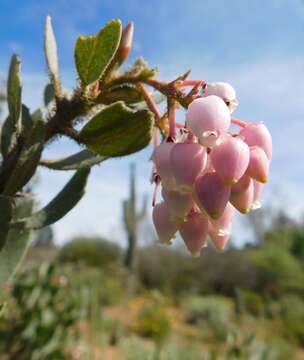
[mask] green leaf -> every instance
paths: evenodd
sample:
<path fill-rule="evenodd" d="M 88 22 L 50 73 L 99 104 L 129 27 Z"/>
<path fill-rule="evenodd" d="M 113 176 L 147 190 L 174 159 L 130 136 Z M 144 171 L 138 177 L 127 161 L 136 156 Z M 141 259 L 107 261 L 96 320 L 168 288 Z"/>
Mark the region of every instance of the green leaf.
<path fill-rule="evenodd" d="M 22 128 L 22 135 L 25 139 L 27 137 L 31 130 L 33 126 L 33 120 L 30 114 L 29 108 L 23 104 L 22 105 L 22 114 L 21 118 Z"/>
<path fill-rule="evenodd" d="M 7 93 L 8 107 L 11 121 L 14 123 L 17 129 L 17 124 L 19 119 L 21 106 L 21 82 L 20 71 L 21 63 L 20 59 L 17 55 L 13 55 L 11 59 L 7 84 Z"/>
<path fill-rule="evenodd" d="M 57 49 L 57 45 L 55 37 L 53 30 L 50 16 L 47 16 L 46 19 L 45 27 L 45 31 L 44 46 L 46 59 L 48 67 L 50 73 L 51 81 L 60 79 L 59 78 L 59 69 L 58 60 Z"/>
<path fill-rule="evenodd" d="M 79 140 L 86 145 L 92 151 L 100 155 L 113 157 L 127 155 L 139 151 L 150 143 L 153 121 L 153 117 L 152 113 L 146 110 L 134 111 L 125 106 L 123 102 L 116 102 L 102 110 L 95 116 L 84 126 L 79 135 Z"/>
<path fill-rule="evenodd" d="M 12 198 L 0 195 L 0 215 L 1 213 L 0 220 L 0 250 L 2 249 L 5 244 L 7 236 L 9 230 L 9 226 L 12 216 Z"/>
<path fill-rule="evenodd" d="M 75 49 L 75 61 L 77 70 L 80 78 L 84 85 L 88 85 L 93 82 L 99 79 L 112 60 L 118 48 L 120 41 L 122 29 L 121 22 L 120 20 L 112 20 L 94 36 L 81 36 L 77 38 Z"/>
<path fill-rule="evenodd" d="M 42 209 L 31 216 L 27 218 L 21 219 L 17 221 L 12 223 L 11 226 L 20 229 L 38 229 L 52 224 L 59 220 L 63 217 L 77 204 L 84 194 L 87 181 L 90 172 L 90 168 L 84 168 L 77 171 L 70 180 L 56 197 L 47 205 Z"/>
<path fill-rule="evenodd" d="M 8 235 L 7 240 L 3 248 L 0 252 L 0 287 L 13 275 L 13 273 L 17 270 L 18 266 L 23 258 L 30 244 L 30 230 L 18 229 L 10 229 Z M 14 210 L 14 218 L 31 216 L 29 215 L 32 213 L 33 205 L 33 199 L 23 199 L 18 201 L 16 208 Z"/>
<path fill-rule="evenodd" d="M 53 84 L 50 83 L 46 85 L 44 91 L 44 105 L 47 107 L 55 98 L 55 90 Z"/>
<path fill-rule="evenodd" d="M 57 170 L 75 170 L 83 168 L 92 167 L 90 166 L 96 165 L 104 161 L 109 158 L 104 156 L 96 155 L 87 149 L 85 149 L 77 153 L 67 157 L 54 160 L 41 160 L 40 165 L 44 166 L 50 169 Z"/>
<path fill-rule="evenodd" d="M 111 88 L 107 91 L 102 93 L 102 97 L 101 99 L 103 104 L 111 104 L 118 101 L 123 101 L 128 104 L 139 103 L 137 102 L 142 102 L 144 99 L 140 91 L 138 91 L 136 87 L 131 85 L 125 84 L 126 85 L 118 86 Z"/>
<path fill-rule="evenodd" d="M 16 124 L 12 119 L 10 115 L 9 115 L 4 122 L 1 131 L 1 152 L 4 158 L 6 158 L 11 151 L 12 151 L 16 144 L 17 139 L 17 135 L 16 130 L 17 132 Z"/>
<path fill-rule="evenodd" d="M 45 134 L 45 126 L 41 112 L 40 115 L 38 113 L 32 117 L 33 121 L 33 125 L 26 138 L 17 162 L 15 167 L 6 185 L 4 190 L 4 194 L 9 195 L 13 195 L 25 185 L 27 184 L 34 174 L 39 163 L 43 147 Z"/>

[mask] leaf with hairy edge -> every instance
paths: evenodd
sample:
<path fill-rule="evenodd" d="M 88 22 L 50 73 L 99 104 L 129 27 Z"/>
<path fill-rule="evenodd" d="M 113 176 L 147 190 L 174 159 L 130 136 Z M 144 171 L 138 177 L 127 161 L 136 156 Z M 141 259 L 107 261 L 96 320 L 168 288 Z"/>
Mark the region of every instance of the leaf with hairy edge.
<path fill-rule="evenodd" d="M 0 195 L 0 246 L 0 250 L 2 249 L 5 244 L 7 236 L 9 230 L 9 226 L 12 216 L 12 198 Z"/>
<path fill-rule="evenodd" d="M 94 36 L 81 36 L 77 38 L 75 49 L 75 60 L 77 71 L 81 80 L 84 85 L 88 85 L 93 82 L 99 79 L 112 60 L 118 48 L 120 42 L 122 29 L 121 22 L 120 20 L 112 20 Z"/>
<path fill-rule="evenodd" d="M 96 155 L 87 149 L 85 149 L 77 153 L 67 157 L 54 160 L 41 160 L 40 165 L 44 166 L 50 169 L 57 170 L 75 170 L 83 168 L 91 167 L 105 161 L 108 157 Z"/>
<path fill-rule="evenodd" d="M 39 117 L 37 112 L 36 117 L 32 117 L 33 121 L 33 125 L 26 138 L 17 162 L 15 167 L 6 185 L 4 190 L 4 194 L 9 195 L 13 195 L 25 185 L 31 178 L 34 174 L 39 162 L 41 155 L 43 147 L 45 134 L 45 126 L 41 112 Z"/>
<path fill-rule="evenodd" d="M 30 244 L 30 239 L 31 231 L 22 229 L 11 229 L 8 233 L 7 240 L 3 248 L 0 252 L 0 286 L 2 286 L 14 273 L 17 269 L 27 250 Z M 13 218 L 21 218 L 26 217 L 31 215 L 34 203 L 32 199 L 21 199 L 17 201 L 17 205 L 14 211 Z"/>
<path fill-rule="evenodd" d="M 136 103 L 144 101 L 143 95 L 141 93 L 136 87 L 131 85 L 125 84 L 126 85 L 117 86 L 109 89 L 108 91 L 104 91 L 100 100 L 104 104 L 111 104 L 114 102 L 120 101 L 124 101 L 125 103 L 130 104 Z M 97 101 L 98 103 L 98 98 Z"/>
<path fill-rule="evenodd" d="M 87 181 L 90 172 L 90 168 L 85 168 L 77 171 L 70 180 L 56 197 L 47 205 L 42 209 L 31 216 L 23 219 L 18 220 L 10 225 L 10 226 L 19 229 L 39 229 L 52 224 L 59 220 L 63 217 L 77 204 L 84 194 Z"/>
<path fill-rule="evenodd" d="M 50 74 L 51 80 L 58 80 L 59 78 L 59 69 L 58 60 L 57 49 L 57 45 L 51 21 L 51 17 L 47 15 L 45 25 L 45 32 L 44 45 L 45 53 L 47 64 Z"/>
<path fill-rule="evenodd" d="M 83 143 L 92 151 L 100 155 L 114 157 L 127 155 L 139 151 L 148 145 L 151 139 L 153 123 L 153 114 L 146 110 L 134 111 L 126 106 L 121 102 L 117 102 L 103 109 L 84 126 L 79 135 L 79 140 Z"/>

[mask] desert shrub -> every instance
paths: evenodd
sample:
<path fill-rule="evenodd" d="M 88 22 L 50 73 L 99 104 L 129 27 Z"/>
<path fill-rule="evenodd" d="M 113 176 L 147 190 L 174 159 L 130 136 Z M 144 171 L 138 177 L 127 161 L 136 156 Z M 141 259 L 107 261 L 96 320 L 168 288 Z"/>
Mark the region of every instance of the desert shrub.
<path fill-rule="evenodd" d="M 287 291 L 304 290 L 304 275 L 303 268 L 300 262 L 284 249 L 278 246 L 272 246 L 268 245 L 261 250 L 252 251 L 251 257 L 256 267 L 258 276 L 258 289 L 274 296 L 278 296 Z"/>
<path fill-rule="evenodd" d="M 94 267 L 105 268 L 119 261 L 121 257 L 121 250 L 119 246 L 109 241 L 105 240 L 101 238 L 89 237 L 79 237 L 73 239 L 64 245 L 60 251 L 59 258 L 62 262 L 80 263 L 89 266 Z"/>
<path fill-rule="evenodd" d="M 192 324 L 195 324 L 212 331 L 213 335 L 217 337 L 221 341 L 225 340 L 229 330 L 230 326 L 231 319 L 233 314 L 233 305 L 231 300 L 223 297 L 215 296 L 192 296 L 185 300 L 184 304 L 184 308 L 186 316 L 186 321 Z"/>
<path fill-rule="evenodd" d="M 58 273 L 53 265 L 43 264 L 38 269 L 25 271 L 18 276 L 13 283 L 12 294 L 16 304 L 15 311 L 7 312 L 0 322 L 0 336 L 2 343 L 2 352 L 8 355 L 8 359 L 30 359 L 34 360 L 47 359 L 61 359 L 65 358 L 65 352 L 68 345 L 74 338 L 70 332 L 82 314 L 86 313 L 83 309 L 82 296 L 71 288 L 70 284 L 67 277 Z"/>
<path fill-rule="evenodd" d="M 152 304 L 145 305 L 140 311 L 133 325 L 133 330 L 138 334 L 144 337 L 150 338 L 157 343 L 163 343 L 168 337 L 171 331 L 171 324 L 170 319 L 163 307 L 157 304 L 151 303 Z"/>
<path fill-rule="evenodd" d="M 241 296 L 242 302 L 246 311 L 255 316 L 260 316 L 263 314 L 264 310 L 264 304 L 262 296 L 258 293 L 248 290 L 242 290 L 240 296 Z"/>
<path fill-rule="evenodd" d="M 304 299 L 299 297 L 295 295 L 286 295 L 280 300 L 281 310 L 281 314 L 283 325 L 283 331 L 288 338 L 296 339 L 304 347 Z"/>

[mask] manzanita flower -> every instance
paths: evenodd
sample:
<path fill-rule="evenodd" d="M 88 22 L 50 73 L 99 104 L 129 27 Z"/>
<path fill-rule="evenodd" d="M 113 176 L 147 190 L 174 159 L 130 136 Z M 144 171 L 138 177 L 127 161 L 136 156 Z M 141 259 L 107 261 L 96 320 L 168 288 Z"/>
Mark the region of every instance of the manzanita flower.
<path fill-rule="evenodd" d="M 259 123 L 255 124 L 249 124 L 240 131 L 240 135 L 243 137 L 245 142 L 250 146 L 258 146 L 264 150 L 269 160 L 271 161 L 272 157 L 272 139 L 270 134 L 266 126 L 262 123 Z"/>
<path fill-rule="evenodd" d="M 162 190 L 162 196 L 173 218 L 175 217 L 180 219 L 184 221 L 186 217 L 195 204 L 192 195 L 188 193 L 182 193 L 178 191 L 166 190 L 164 187 Z"/>
<path fill-rule="evenodd" d="M 197 205 L 205 211 L 211 218 L 216 219 L 220 218 L 224 211 L 227 204 L 229 200 L 231 190 L 231 186 L 225 184 L 216 172 L 208 173 L 201 176 L 196 180 L 195 187 L 195 194 L 197 201 Z"/>
<path fill-rule="evenodd" d="M 236 93 L 233 87 L 229 84 L 225 82 L 217 82 L 215 83 L 207 83 L 204 89 L 204 95 L 206 96 L 215 95 L 223 99 L 226 104 L 232 113 L 237 107 L 238 105 L 238 101 L 236 98 Z"/>
<path fill-rule="evenodd" d="M 202 247 L 206 245 L 207 241 L 208 231 L 208 219 L 204 218 L 197 212 L 194 212 L 188 215 L 187 221 L 180 224 L 179 227 L 179 231 L 184 241 L 186 246 L 191 253 L 194 257 L 199 256 Z"/>
<path fill-rule="evenodd" d="M 172 170 L 171 156 L 170 155 L 172 150 L 175 145 L 175 143 L 169 142 L 163 142 L 158 146 L 156 147 L 152 155 L 152 159 L 156 167 L 157 172 L 161 179 L 162 183 L 162 185 L 168 188 L 169 189 L 173 189 L 175 185 L 175 181 Z"/>
<path fill-rule="evenodd" d="M 186 113 L 187 126 L 192 133 L 200 139 L 203 134 L 207 131 L 227 131 L 230 125 L 231 119 L 230 113 L 228 108 L 224 101 L 220 97 L 213 95 L 210 96 L 196 99 L 190 104 Z"/>
<path fill-rule="evenodd" d="M 153 209 L 152 218 L 153 216 L 153 222 L 158 236 L 161 243 L 167 244 L 171 244 L 171 241 L 178 229 L 178 222 L 173 219 L 165 202 L 161 202 L 161 203 L 156 204 Z"/>
<path fill-rule="evenodd" d="M 199 255 L 202 247 L 206 246 L 208 234 L 217 249 L 224 250 L 230 237 L 234 213 L 238 211 L 244 214 L 260 207 L 260 197 L 264 184 L 267 180 L 272 153 L 272 140 L 269 132 L 263 123 L 249 124 L 240 119 L 232 118 L 230 114 L 235 108 L 237 104 L 235 90 L 228 83 L 208 83 L 197 80 L 180 81 L 182 87 L 194 86 L 187 99 L 190 103 L 186 112 L 186 120 L 185 125 L 177 123 L 181 133 L 177 135 L 174 113 L 174 105 L 170 107 L 163 118 L 168 118 L 169 126 L 164 128 L 164 133 L 169 134 L 161 145 L 156 146 L 152 158 L 156 172 L 154 178 L 156 185 L 162 184 L 162 194 L 164 201 L 156 205 L 153 211 L 153 219 L 155 227 L 161 242 L 169 244 L 178 230 L 191 254 L 195 256 Z M 231 123 L 242 128 L 238 134 L 231 134 L 228 130 Z M 203 87 L 203 97 L 199 96 L 198 86 Z M 161 116 L 157 113 L 157 119 Z"/>
<path fill-rule="evenodd" d="M 239 182 L 231 187 L 231 190 L 230 201 L 233 206 L 242 213 L 246 214 L 251 210 L 254 199 L 254 188 L 253 181 L 251 178 L 244 176 Z M 242 185 L 246 182 L 246 186 Z"/>
<path fill-rule="evenodd" d="M 215 170 L 225 183 L 230 184 L 235 184 L 243 175 L 248 167 L 250 154 L 248 145 L 238 137 L 227 136 L 221 143 L 215 146 L 212 150 L 210 155 L 213 166 Z"/>
<path fill-rule="evenodd" d="M 184 192 L 192 192 L 194 185 L 195 181 L 199 175 L 203 172 L 206 166 L 207 162 L 207 156 L 206 149 L 199 144 L 195 143 L 190 143 L 187 142 L 183 143 L 179 143 L 175 145 L 170 154 L 171 158 L 171 162 L 172 172 L 174 176 L 176 183 L 176 187 L 179 191 Z"/>
<path fill-rule="evenodd" d="M 268 179 L 269 167 L 269 160 L 264 150 L 258 146 L 254 146 L 250 147 L 250 159 L 248 168 L 246 172 L 249 176 L 258 181 L 262 183 L 266 183 Z"/>

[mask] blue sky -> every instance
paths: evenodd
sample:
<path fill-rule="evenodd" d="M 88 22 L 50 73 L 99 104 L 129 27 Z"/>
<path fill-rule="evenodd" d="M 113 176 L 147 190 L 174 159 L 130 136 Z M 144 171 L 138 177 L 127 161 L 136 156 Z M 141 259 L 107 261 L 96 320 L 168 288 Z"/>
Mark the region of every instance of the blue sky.
<path fill-rule="evenodd" d="M 274 143 L 274 157 L 272 165 L 270 182 L 264 192 L 264 203 L 282 207 L 295 217 L 303 214 L 304 186 L 303 144 L 304 86 L 304 2 L 300 0 L 246 0 L 180 0 L 154 1 L 130 0 L 122 1 L 104 0 L 70 1 L 66 0 L 26 1 L 0 0 L 0 75 L 5 76 L 10 54 L 16 51 L 22 58 L 23 66 L 24 102 L 34 108 L 41 105 L 41 91 L 47 81 L 46 68 L 43 52 L 43 28 L 46 15 L 51 15 L 57 39 L 63 84 L 68 90 L 73 88 L 76 76 L 73 61 L 73 48 L 77 35 L 95 33 L 108 19 L 119 18 L 125 23 L 132 19 L 135 23 L 134 49 L 130 61 L 141 55 L 153 66 L 160 67 L 159 78 L 171 79 L 189 68 L 193 69 L 193 77 L 213 81 L 228 81 L 235 87 L 240 103 L 236 116 L 253 121 L 262 120 L 272 131 Z M 153 192 L 148 180 L 150 165 L 148 161 L 152 149 L 147 150 L 126 159 L 110 161 L 94 169 L 89 184 L 87 196 L 82 200 L 81 204 L 55 226 L 58 239 L 62 242 L 74 234 L 97 233 L 119 240 L 122 236 L 121 215 L 121 201 L 127 194 L 128 166 L 131 161 L 136 161 L 139 177 L 138 181 L 141 194 Z M 37 192 L 42 205 L 60 189 L 71 174 L 41 171 Z M 46 149 L 45 157 L 58 157 L 76 150 L 75 145 L 69 142 L 61 142 Z"/>

